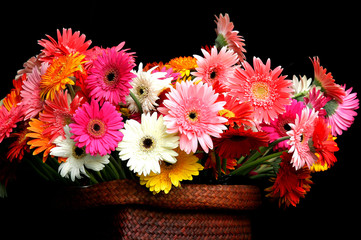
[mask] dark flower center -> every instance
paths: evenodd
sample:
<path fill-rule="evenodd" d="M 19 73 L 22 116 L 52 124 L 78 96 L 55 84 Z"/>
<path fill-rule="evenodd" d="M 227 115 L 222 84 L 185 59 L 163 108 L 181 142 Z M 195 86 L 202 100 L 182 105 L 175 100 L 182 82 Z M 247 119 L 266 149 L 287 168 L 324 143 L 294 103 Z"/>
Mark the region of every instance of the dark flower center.
<path fill-rule="evenodd" d="M 290 131 L 291 129 L 290 125 L 287 123 L 286 124 L 285 123 L 283 127 L 286 131 Z"/>
<path fill-rule="evenodd" d="M 107 128 L 104 122 L 98 119 L 91 119 L 88 124 L 87 128 L 88 134 L 92 137 L 96 138 L 100 138 L 104 136 L 106 132 Z"/>
<path fill-rule="evenodd" d="M 111 73 L 107 74 L 107 76 L 106 76 L 108 81 L 114 81 L 116 76 L 113 72 L 109 72 Z"/>
<path fill-rule="evenodd" d="M 96 132 L 98 132 L 101 128 L 99 124 L 95 123 L 93 126 L 93 130 Z"/>
<path fill-rule="evenodd" d="M 78 159 L 83 158 L 86 153 L 85 154 L 85 150 L 84 148 L 80 148 L 74 145 L 73 150 L 73 156 Z"/>
<path fill-rule="evenodd" d="M 190 112 L 189 115 L 189 119 L 190 117 L 193 121 L 197 116 L 198 115 L 194 112 Z"/>
<path fill-rule="evenodd" d="M 211 80 L 212 79 L 216 78 L 216 76 L 217 76 L 215 71 L 212 71 L 210 75 Z"/>
<path fill-rule="evenodd" d="M 235 135 L 231 137 L 231 140 L 235 142 L 245 141 L 243 140 L 247 139 L 247 137 L 238 135 Z"/>
<path fill-rule="evenodd" d="M 147 138 L 143 140 L 143 147 L 147 149 L 151 148 L 153 144 L 153 140 L 149 138 Z"/>

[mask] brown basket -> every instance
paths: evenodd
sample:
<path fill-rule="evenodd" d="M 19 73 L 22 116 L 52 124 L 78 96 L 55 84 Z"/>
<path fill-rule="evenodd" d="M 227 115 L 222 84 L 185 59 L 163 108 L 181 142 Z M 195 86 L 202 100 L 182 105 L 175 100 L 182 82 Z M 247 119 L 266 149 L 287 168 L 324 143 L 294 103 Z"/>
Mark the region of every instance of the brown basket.
<path fill-rule="evenodd" d="M 248 212 L 257 208 L 261 203 L 260 192 L 257 187 L 245 185 L 216 185 L 194 184 L 183 184 L 181 188 L 174 188 L 167 194 L 162 193 L 154 195 L 136 181 L 128 180 L 117 180 L 94 185 L 89 187 L 72 189 L 62 196 L 61 205 L 77 209 L 100 209 L 107 209 L 103 212 L 111 212 L 114 229 L 111 238 L 116 239 L 251 239 L 251 225 L 248 216 Z"/>

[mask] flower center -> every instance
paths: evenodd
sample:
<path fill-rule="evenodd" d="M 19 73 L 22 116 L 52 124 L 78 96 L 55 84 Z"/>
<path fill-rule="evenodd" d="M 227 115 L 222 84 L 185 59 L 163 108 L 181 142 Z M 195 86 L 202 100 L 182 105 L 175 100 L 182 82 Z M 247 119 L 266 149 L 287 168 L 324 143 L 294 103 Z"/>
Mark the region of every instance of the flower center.
<path fill-rule="evenodd" d="M 104 81 L 106 84 L 111 86 L 114 85 L 118 76 L 117 71 L 113 69 L 109 70 L 104 76 Z"/>
<path fill-rule="evenodd" d="M 259 100 L 264 100 L 268 98 L 269 96 L 269 89 L 267 84 L 263 82 L 255 82 L 251 87 L 251 91 L 254 97 Z"/>
<path fill-rule="evenodd" d="M 193 110 L 194 111 L 190 111 L 188 114 L 188 119 L 193 122 L 197 122 L 198 120 L 198 116 L 199 116 L 197 111 Z"/>
<path fill-rule="evenodd" d="M 209 77 L 212 79 L 215 79 L 217 75 L 215 71 L 213 71 L 211 72 Z"/>
<path fill-rule="evenodd" d="M 290 125 L 287 123 L 283 125 L 283 127 L 285 130 L 286 131 L 290 131 L 291 129 Z"/>
<path fill-rule="evenodd" d="M 144 101 L 142 100 L 148 97 L 149 89 L 145 86 L 138 86 L 136 90 L 136 92 L 138 96 L 139 101 Z"/>
<path fill-rule="evenodd" d="M 146 136 L 142 138 L 140 142 L 141 149 L 144 151 L 151 151 L 155 146 L 155 139 L 153 137 L 149 136 Z"/>
<path fill-rule="evenodd" d="M 99 138 L 103 137 L 106 132 L 106 126 L 103 121 L 96 119 L 91 119 L 88 124 L 87 128 L 88 134 L 95 138 Z"/>
<path fill-rule="evenodd" d="M 247 139 L 247 137 L 245 136 L 235 135 L 231 137 L 231 140 L 235 142 L 240 142 Z"/>
<path fill-rule="evenodd" d="M 72 156 L 76 158 L 76 159 L 80 159 L 84 157 L 86 155 L 84 147 L 82 148 L 80 148 L 74 145 L 72 151 Z"/>

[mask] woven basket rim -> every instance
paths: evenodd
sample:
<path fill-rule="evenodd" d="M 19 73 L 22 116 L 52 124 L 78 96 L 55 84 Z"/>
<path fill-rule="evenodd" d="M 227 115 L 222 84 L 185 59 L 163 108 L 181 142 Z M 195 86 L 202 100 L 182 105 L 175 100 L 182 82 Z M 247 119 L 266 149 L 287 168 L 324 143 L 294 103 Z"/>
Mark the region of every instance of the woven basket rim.
<path fill-rule="evenodd" d="M 249 185 L 190 184 L 182 184 L 180 188 L 173 187 L 168 194 L 160 193 L 154 195 L 144 186 L 140 185 L 138 181 L 126 179 L 121 180 L 116 180 L 97 184 L 89 186 L 68 188 L 61 196 L 61 202 L 63 206 L 79 209 L 113 205 L 144 205 L 163 208 L 176 209 L 206 209 L 253 210 L 257 208 L 261 205 L 261 197 L 260 190 L 257 186 Z"/>

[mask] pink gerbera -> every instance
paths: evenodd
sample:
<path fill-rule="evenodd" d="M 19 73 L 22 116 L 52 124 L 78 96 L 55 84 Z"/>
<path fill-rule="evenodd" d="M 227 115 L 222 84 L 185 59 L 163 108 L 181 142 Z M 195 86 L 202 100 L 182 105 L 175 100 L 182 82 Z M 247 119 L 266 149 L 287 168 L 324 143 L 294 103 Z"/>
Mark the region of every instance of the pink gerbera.
<path fill-rule="evenodd" d="M 263 121 L 268 124 L 272 120 L 276 119 L 278 115 L 285 112 L 285 106 L 291 104 L 292 81 L 286 80 L 286 76 L 280 75 L 283 69 L 279 66 L 273 70 L 270 69 L 270 59 L 268 59 L 265 65 L 260 59 L 255 57 L 253 60 L 254 69 L 247 61 L 242 62 L 244 69 L 237 68 L 234 75 L 226 84 L 229 87 L 231 95 L 238 98 L 242 102 L 249 101 L 253 106 L 255 110 L 254 111 L 253 116 L 256 122 L 260 123 Z"/>
<path fill-rule="evenodd" d="M 125 97 L 129 94 L 131 86 L 129 82 L 137 75 L 131 73 L 132 68 L 135 67 L 134 59 L 131 56 L 131 55 L 123 51 L 117 52 L 117 48 L 112 48 L 107 50 L 103 50 L 101 54 L 93 62 L 93 66 L 90 70 L 89 76 L 86 80 L 87 86 L 90 92 L 90 96 L 101 100 L 102 101 L 106 100 L 110 102 L 115 105 L 121 103 L 125 103 Z"/>
<path fill-rule="evenodd" d="M 202 49 L 201 50 L 204 56 L 204 58 L 195 54 L 194 56 L 197 60 L 197 64 L 198 66 L 193 74 L 195 77 L 196 75 L 195 81 L 200 80 L 214 86 L 214 84 L 218 83 L 222 85 L 223 81 L 227 81 L 231 76 L 232 78 L 235 68 L 234 66 L 238 61 L 237 55 L 231 50 L 227 50 L 224 46 L 218 53 L 216 47 L 214 46 L 209 54 L 206 50 Z"/>
<path fill-rule="evenodd" d="M 91 100 L 91 103 L 85 103 L 78 109 L 73 117 L 74 123 L 69 124 L 71 130 L 70 132 L 74 134 L 71 138 L 76 142 L 76 146 L 80 148 L 85 147 L 86 152 L 94 156 L 98 154 L 102 156 L 109 154 L 117 147 L 119 142 L 123 139 L 123 135 L 119 130 L 123 128 L 124 124 L 122 120 L 121 114 L 117 112 L 115 106 L 105 101 L 100 108 L 99 101 Z"/>
<path fill-rule="evenodd" d="M 342 131 L 346 131 L 354 122 L 354 117 L 357 116 L 357 112 L 355 110 L 359 108 L 359 100 L 357 97 L 357 93 L 351 93 L 352 88 L 350 88 L 344 92 L 347 94 L 341 99 L 341 103 L 334 100 L 329 101 L 325 106 L 328 118 L 328 123 L 331 127 L 332 135 L 336 136 L 342 134 Z M 346 85 L 341 86 L 345 91 Z"/>
<path fill-rule="evenodd" d="M 314 131 L 315 125 L 315 121 L 317 117 L 318 113 L 314 109 L 310 110 L 307 106 L 302 111 L 301 115 L 297 115 L 294 124 L 290 124 L 291 130 L 287 132 L 287 135 L 291 137 L 288 143 L 290 146 L 289 153 L 293 153 L 291 161 L 296 170 L 301 169 L 306 163 L 308 167 L 311 167 L 317 159 L 317 156 L 311 151 L 310 146 L 309 140 L 313 141 L 312 140 L 312 136 Z"/>
<path fill-rule="evenodd" d="M 65 137 L 64 127 L 72 122 L 72 118 L 75 113 L 75 110 L 80 106 L 82 102 L 82 98 L 77 96 L 72 100 L 70 104 L 69 103 L 70 97 L 67 92 L 59 91 L 53 100 L 46 100 L 44 106 L 44 110 L 40 114 L 39 120 L 41 120 L 44 124 L 44 128 L 43 135 L 47 136 L 50 140 L 52 142 L 59 136 Z"/>
<path fill-rule="evenodd" d="M 192 82 L 188 81 L 187 82 L 177 83 L 176 88 L 172 88 L 170 92 L 166 94 L 167 99 L 163 102 L 165 107 L 159 107 L 158 110 L 165 115 L 164 120 L 168 133 L 175 133 L 179 132 L 180 136 L 180 149 L 189 154 L 191 152 L 196 152 L 198 146 L 198 142 L 206 153 L 209 149 L 213 149 L 213 143 L 211 137 L 219 137 L 223 130 L 227 129 L 223 123 L 227 122 L 227 119 L 218 115 L 218 112 L 223 109 L 225 102 L 217 102 L 218 96 L 209 84 L 199 83 L 195 85 Z"/>
<path fill-rule="evenodd" d="M 49 63 L 43 62 L 41 65 L 40 70 L 36 67 L 33 68 L 31 73 L 28 76 L 26 81 L 24 81 L 20 94 L 22 98 L 22 103 L 25 107 L 25 120 L 35 117 L 43 108 L 44 102 L 40 95 L 41 90 L 40 87 L 41 76 L 46 73 L 48 66 L 49 68 Z"/>
<path fill-rule="evenodd" d="M 227 15 L 226 13 L 224 17 L 221 13 L 219 17 L 215 16 L 216 18 L 215 23 L 217 24 L 216 33 L 217 34 L 216 45 L 217 47 L 221 47 L 226 46 L 231 49 L 238 55 L 239 61 L 241 61 L 245 60 L 245 55 L 243 54 L 247 51 L 244 48 L 245 45 L 243 37 L 238 35 L 238 31 L 233 30 L 234 26 L 233 22 L 231 22 L 228 13 Z"/>
<path fill-rule="evenodd" d="M 46 35 L 50 40 L 43 39 L 38 41 L 38 44 L 44 47 L 43 51 L 42 49 L 43 54 L 40 59 L 43 61 L 51 62 L 54 57 L 57 57 L 76 53 L 77 52 L 84 55 L 86 51 L 92 42 L 91 40 L 85 41 L 86 36 L 83 33 L 81 36 L 79 31 L 72 33 L 72 29 L 67 29 L 63 28 L 63 34 L 57 29 L 57 34 L 58 42 L 48 35 Z"/>
<path fill-rule="evenodd" d="M 14 128 L 16 128 L 18 122 L 22 121 L 24 116 L 24 107 L 21 105 L 19 105 L 12 107 L 9 112 L 3 104 L 1 107 L 0 105 L 0 143 L 2 142 L 5 137 L 9 137 Z"/>
<path fill-rule="evenodd" d="M 327 113 L 325 109 L 324 108 L 327 102 L 331 100 L 333 98 L 324 96 L 324 95 L 321 90 L 316 87 L 313 87 L 309 92 L 307 97 L 304 97 L 304 101 L 306 105 L 318 111 L 318 116 L 321 117 L 325 118 Z"/>
<path fill-rule="evenodd" d="M 271 121 L 270 124 L 262 124 L 262 130 L 268 133 L 271 142 L 272 142 L 282 137 L 285 137 L 289 135 L 287 135 L 287 131 L 291 130 L 290 124 L 294 124 L 297 115 L 300 116 L 302 111 L 302 110 L 305 106 L 303 102 L 299 102 L 296 100 L 292 100 L 291 105 L 286 105 L 286 110 L 283 114 L 279 115 L 277 119 Z M 284 149 L 289 148 L 289 146 L 286 140 L 279 143 L 275 146 L 275 149 Z"/>

